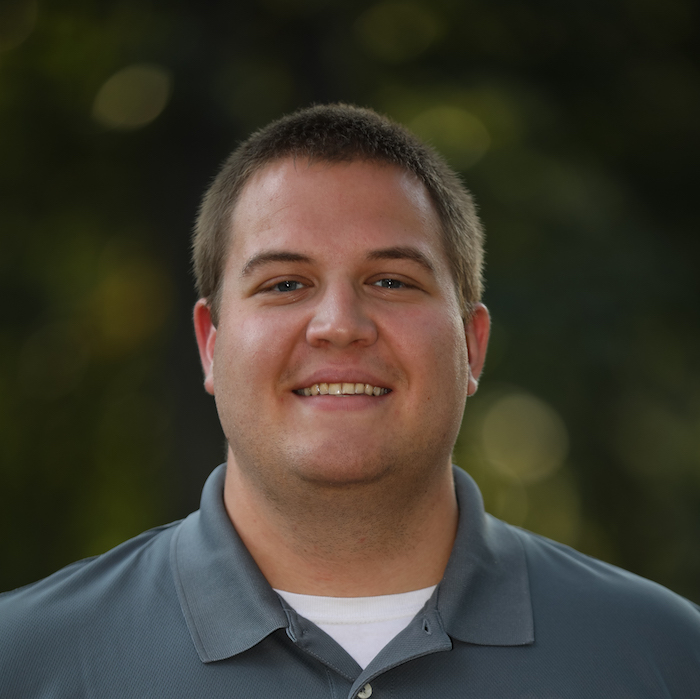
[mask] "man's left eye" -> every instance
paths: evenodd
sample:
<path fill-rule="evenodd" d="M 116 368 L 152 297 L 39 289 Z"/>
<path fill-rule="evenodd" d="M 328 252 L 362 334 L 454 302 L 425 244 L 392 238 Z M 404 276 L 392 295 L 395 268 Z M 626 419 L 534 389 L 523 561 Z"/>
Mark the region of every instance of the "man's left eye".
<path fill-rule="evenodd" d="M 375 286 L 379 286 L 383 288 L 390 289 L 396 289 L 401 288 L 406 286 L 405 283 L 395 279 L 390 278 L 386 278 L 377 281 L 373 283 Z"/>
<path fill-rule="evenodd" d="M 284 292 L 289 292 L 296 291 L 302 288 L 303 284 L 300 282 L 292 280 L 285 280 L 276 284 L 271 288 L 275 291 Z"/>

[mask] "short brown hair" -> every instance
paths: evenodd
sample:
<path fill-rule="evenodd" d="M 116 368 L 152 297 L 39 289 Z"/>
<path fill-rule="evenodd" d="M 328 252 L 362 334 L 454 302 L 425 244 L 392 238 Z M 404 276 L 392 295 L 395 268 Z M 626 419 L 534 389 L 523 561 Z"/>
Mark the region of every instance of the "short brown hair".
<path fill-rule="evenodd" d="M 468 318 L 482 294 L 483 232 L 471 194 L 441 156 L 400 125 L 371 110 L 344 104 L 330 104 L 306 108 L 284 117 L 255 132 L 232 152 L 203 196 L 193 235 L 193 260 L 198 292 L 210 305 L 213 321 L 217 324 L 222 280 L 231 231 L 231 216 L 241 191 L 252 175 L 271 163 L 288 157 L 305 158 L 312 162 L 368 161 L 394 165 L 412 173 L 423 183 L 431 198 L 441 221 L 443 242 L 450 264 L 463 314 Z"/>

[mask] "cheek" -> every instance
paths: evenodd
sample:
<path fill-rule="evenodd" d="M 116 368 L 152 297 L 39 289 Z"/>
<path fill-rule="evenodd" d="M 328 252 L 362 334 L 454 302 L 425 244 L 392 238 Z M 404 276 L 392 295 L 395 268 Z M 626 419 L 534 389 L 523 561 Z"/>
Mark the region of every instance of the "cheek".
<path fill-rule="evenodd" d="M 402 338 L 400 348 L 405 360 L 415 374 L 444 390 L 445 386 L 456 386 L 466 382 L 468 363 L 467 347 L 462 320 L 452 314 L 438 313 L 415 313 L 406 318 L 398 319 L 394 318 L 392 326 L 387 326 L 391 337 Z"/>
<path fill-rule="evenodd" d="M 260 381 L 264 378 L 268 379 L 283 370 L 283 365 L 292 341 L 292 334 L 289 324 L 272 314 L 267 315 L 237 318 L 235 322 L 229 322 L 225 328 L 220 328 L 215 349 L 215 377 L 230 383 L 260 387 Z M 224 341 L 220 343 L 222 330 L 224 330 Z"/>

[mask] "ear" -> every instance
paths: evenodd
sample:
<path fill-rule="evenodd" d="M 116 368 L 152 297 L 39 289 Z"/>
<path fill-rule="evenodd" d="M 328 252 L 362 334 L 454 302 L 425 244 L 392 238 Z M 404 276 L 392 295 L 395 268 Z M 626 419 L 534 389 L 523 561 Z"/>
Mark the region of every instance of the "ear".
<path fill-rule="evenodd" d="M 214 395 L 214 350 L 217 330 L 213 323 L 210 308 L 205 299 L 201 299 L 195 304 L 194 311 L 194 327 L 202 366 L 204 373 L 204 388 L 209 394 Z"/>
<path fill-rule="evenodd" d="M 470 317 L 465 323 L 465 333 L 468 351 L 469 370 L 468 387 L 468 396 L 474 395 L 478 387 L 478 380 L 484 365 L 490 330 L 490 315 L 485 305 L 477 303 Z"/>

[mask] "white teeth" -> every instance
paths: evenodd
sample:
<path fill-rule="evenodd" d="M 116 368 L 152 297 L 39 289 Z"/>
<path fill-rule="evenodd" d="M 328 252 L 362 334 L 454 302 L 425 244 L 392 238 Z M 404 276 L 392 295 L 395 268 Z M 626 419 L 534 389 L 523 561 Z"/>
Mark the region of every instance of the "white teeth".
<path fill-rule="evenodd" d="M 345 382 L 343 383 L 322 383 L 296 390 L 297 394 L 306 396 L 327 395 L 334 395 L 338 396 L 345 395 L 360 395 L 377 396 L 389 393 L 389 389 L 362 383 L 355 383 Z"/>

